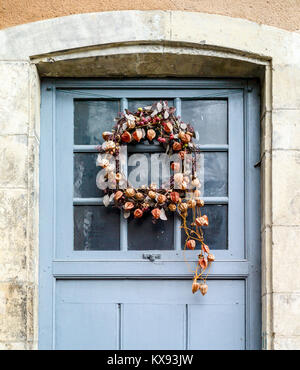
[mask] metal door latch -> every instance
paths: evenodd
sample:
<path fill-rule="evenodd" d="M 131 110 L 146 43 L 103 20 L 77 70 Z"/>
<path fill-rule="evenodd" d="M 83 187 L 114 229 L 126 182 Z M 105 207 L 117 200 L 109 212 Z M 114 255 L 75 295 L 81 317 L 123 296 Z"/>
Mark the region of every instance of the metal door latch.
<path fill-rule="evenodd" d="M 152 262 L 153 262 L 157 259 L 160 259 L 161 257 L 161 255 L 159 254 L 143 254 L 143 259 L 147 259 Z"/>

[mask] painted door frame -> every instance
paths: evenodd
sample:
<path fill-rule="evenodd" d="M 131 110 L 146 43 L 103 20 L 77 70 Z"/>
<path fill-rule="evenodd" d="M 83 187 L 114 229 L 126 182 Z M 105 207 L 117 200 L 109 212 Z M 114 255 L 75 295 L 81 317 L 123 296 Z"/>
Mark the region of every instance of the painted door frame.
<path fill-rule="evenodd" d="M 40 176 L 40 259 L 39 290 L 39 349 L 54 348 L 55 342 L 55 302 L 53 298 L 55 294 L 55 279 L 68 279 L 93 277 L 99 279 L 124 278 L 124 274 L 117 273 L 119 266 L 114 273 L 105 272 L 97 274 L 96 262 L 90 261 L 86 264 L 86 268 L 82 270 L 79 263 L 76 269 L 76 261 L 71 262 L 63 259 L 56 259 L 55 264 L 51 263 L 55 257 L 55 224 L 54 219 L 56 203 L 55 190 L 55 152 L 52 147 L 55 142 L 56 95 L 58 90 L 120 88 L 133 89 L 169 88 L 203 89 L 207 90 L 220 89 L 239 92 L 243 97 L 243 116 L 245 128 L 244 143 L 245 152 L 244 163 L 244 187 L 245 200 L 244 207 L 245 225 L 244 230 L 245 234 L 244 255 L 239 257 L 234 261 L 219 260 L 221 268 L 211 275 L 211 279 L 241 279 L 246 281 L 246 349 L 261 348 L 259 335 L 261 326 L 260 266 L 260 170 L 253 166 L 260 161 L 259 86 L 256 80 L 213 80 L 199 79 L 185 80 L 181 79 L 113 80 L 87 80 L 49 79 L 42 82 L 41 123 Z M 126 278 L 142 279 L 161 278 L 175 278 L 186 279 L 191 277 L 188 273 L 177 274 L 175 268 L 154 275 L 146 269 L 134 275 L 129 273 Z M 239 269 L 235 270 L 235 262 L 239 262 Z"/>

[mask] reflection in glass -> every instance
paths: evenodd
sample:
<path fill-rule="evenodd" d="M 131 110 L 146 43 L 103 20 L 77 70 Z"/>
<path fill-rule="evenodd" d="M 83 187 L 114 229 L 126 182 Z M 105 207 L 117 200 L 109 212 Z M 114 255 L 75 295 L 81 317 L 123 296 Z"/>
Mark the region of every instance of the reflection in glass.
<path fill-rule="evenodd" d="M 150 212 L 149 212 L 140 219 L 128 219 L 128 250 L 170 250 L 174 249 L 174 239 L 173 235 L 174 223 L 174 215 L 172 214 L 167 215 L 168 219 L 167 221 L 158 220 L 158 222 L 154 224 L 152 222 L 152 216 Z"/>
<path fill-rule="evenodd" d="M 104 131 L 111 131 L 114 121 L 121 109 L 120 105 L 120 101 L 116 100 L 75 100 L 74 105 L 74 145 L 97 145 L 103 142 L 102 133 Z"/>
<path fill-rule="evenodd" d="M 103 197 L 104 195 L 103 191 L 97 188 L 96 183 L 96 178 L 97 174 L 102 168 L 98 166 L 96 168 L 96 159 L 98 154 L 94 153 L 74 153 L 74 198 L 90 198 Z"/>
<path fill-rule="evenodd" d="M 74 206 L 74 250 L 120 250 L 120 211 L 117 209 L 112 207 L 96 206 Z"/>
<path fill-rule="evenodd" d="M 204 235 L 204 243 L 209 246 L 209 248 L 213 250 L 217 250 L 228 249 L 228 229 L 227 225 L 228 219 L 227 209 L 228 209 L 227 205 L 207 205 L 201 208 L 201 215 L 207 214 L 209 221 L 209 226 L 202 228 Z M 182 248 L 184 248 L 185 238 L 185 234 L 182 230 Z M 190 225 L 192 221 L 192 214 L 190 211 L 187 223 Z M 200 243 L 197 243 L 196 249 L 200 249 Z"/>
<path fill-rule="evenodd" d="M 227 196 L 228 191 L 227 187 L 228 180 L 227 157 L 227 153 L 221 152 L 215 152 L 217 153 L 209 152 L 205 152 L 204 155 L 204 196 L 207 197 Z"/>
<path fill-rule="evenodd" d="M 169 106 L 174 106 L 173 101 L 174 100 L 170 100 L 162 98 L 155 98 L 151 99 L 129 99 L 128 102 L 128 107 L 129 111 L 134 112 L 140 107 L 152 106 L 153 103 L 161 100 L 163 101 L 167 101 Z"/>
<path fill-rule="evenodd" d="M 193 141 L 197 144 L 228 144 L 227 125 L 227 100 L 182 100 L 181 114 L 183 122 L 189 123 L 194 127 L 196 134 L 196 139 Z"/>
<path fill-rule="evenodd" d="M 169 188 L 170 184 L 170 166 L 168 159 L 170 158 L 164 153 L 138 153 L 129 155 L 128 164 L 128 178 L 130 183 L 134 188 L 138 188 L 144 185 L 148 186 L 152 183 L 154 183 L 160 188 L 165 187 Z"/>

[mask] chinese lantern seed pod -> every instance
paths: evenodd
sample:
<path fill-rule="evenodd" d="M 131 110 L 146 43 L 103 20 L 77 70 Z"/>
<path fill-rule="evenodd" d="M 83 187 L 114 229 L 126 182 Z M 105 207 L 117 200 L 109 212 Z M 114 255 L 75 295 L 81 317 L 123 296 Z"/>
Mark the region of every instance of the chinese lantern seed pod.
<path fill-rule="evenodd" d="M 123 192 L 121 191 L 117 191 L 114 196 L 114 200 L 117 201 L 123 196 Z"/>
<path fill-rule="evenodd" d="M 188 207 L 187 203 L 183 203 L 179 204 L 178 208 L 180 212 L 185 213 L 187 211 Z"/>
<path fill-rule="evenodd" d="M 200 286 L 200 284 L 195 281 L 197 280 L 194 280 L 192 286 L 192 292 L 193 294 L 197 292 L 199 290 Z"/>
<path fill-rule="evenodd" d="M 196 203 L 198 207 L 203 207 L 205 203 L 204 204 L 204 200 L 200 199 L 198 199 L 197 198 Z"/>
<path fill-rule="evenodd" d="M 172 147 L 174 151 L 180 151 L 182 148 L 182 144 L 178 142 L 174 142 Z"/>
<path fill-rule="evenodd" d="M 126 143 L 129 143 L 130 142 L 132 138 L 130 133 L 127 131 L 125 131 L 121 136 L 121 140 Z"/>
<path fill-rule="evenodd" d="M 209 222 L 208 224 L 208 217 L 205 215 L 202 216 L 197 218 L 196 219 L 195 221 L 198 226 L 208 226 Z"/>
<path fill-rule="evenodd" d="M 193 239 L 189 240 L 188 240 L 186 244 L 186 247 L 189 249 L 194 250 L 196 246 L 196 244 L 195 240 L 191 240 Z"/>
<path fill-rule="evenodd" d="M 196 178 L 192 180 L 192 185 L 197 188 L 198 187 L 200 186 L 200 182 L 198 178 Z"/>
<path fill-rule="evenodd" d="M 205 244 L 203 242 L 202 247 L 203 252 L 207 253 L 208 255 L 210 252 L 210 251 L 209 247 Z"/>
<path fill-rule="evenodd" d="M 127 212 L 128 211 L 134 208 L 134 204 L 131 202 L 126 202 L 124 206 L 124 208 Z"/>
<path fill-rule="evenodd" d="M 157 199 L 158 203 L 162 204 L 163 203 L 166 201 L 166 196 L 162 194 L 160 194 Z"/>
<path fill-rule="evenodd" d="M 132 129 L 135 128 L 135 121 L 131 120 L 129 121 L 127 121 L 127 127 L 128 129 Z"/>
<path fill-rule="evenodd" d="M 127 190 L 126 188 L 125 195 L 128 197 L 134 197 L 135 193 L 135 190 L 132 188 L 128 188 Z"/>
<path fill-rule="evenodd" d="M 156 134 L 154 130 L 153 129 L 149 129 L 147 132 L 147 137 L 151 142 L 156 136 Z"/>
<path fill-rule="evenodd" d="M 155 219 L 159 219 L 160 217 L 160 213 L 161 213 L 160 209 L 156 208 L 151 211 L 152 215 Z"/>
<path fill-rule="evenodd" d="M 122 179 L 122 175 L 119 173 L 117 173 L 115 177 L 116 181 L 120 181 Z"/>
<path fill-rule="evenodd" d="M 170 196 L 171 200 L 173 203 L 177 203 L 179 202 L 180 196 L 178 192 L 171 192 Z"/>
<path fill-rule="evenodd" d="M 174 178 L 174 180 L 177 184 L 181 184 L 183 180 L 183 174 L 181 173 L 175 173 Z"/>
<path fill-rule="evenodd" d="M 144 199 L 144 195 L 140 192 L 138 192 L 135 194 L 135 198 L 140 201 Z"/>
<path fill-rule="evenodd" d="M 207 259 L 210 263 L 211 262 L 215 261 L 215 256 L 212 254 L 208 254 Z"/>
<path fill-rule="evenodd" d="M 104 131 L 102 134 L 103 139 L 106 141 L 107 141 L 112 134 L 112 132 Z"/>
<path fill-rule="evenodd" d="M 137 131 L 136 129 L 132 135 L 132 137 L 133 137 L 135 141 L 139 142 L 142 139 L 143 135 L 142 131 L 141 129 L 137 129 Z"/>
<path fill-rule="evenodd" d="M 194 197 L 198 198 L 199 196 L 200 198 L 201 194 L 199 190 L 197 188 L 194 192 Z"/>
<path fill-rule="evenodd" d="M 176 207 L 177 209 L 176 204 L 172 203 L 171 204 L 170 203 L 168 207 L 169 209 L 169 210 L 173 212 L 176 211 Z"/>
<path fill-rule="evenodd" d="M 156 198 L 156 193 L 154 191 L 150 190 L 148 193 L 149 198 L 154 199 Z"/>
<path fill-rule="evenodd" d="M 196 205 L 196 201 L 193 199 L 189 199 L 187 203 L 189 208 L 194 208 Z"/>
<path fill-rule="evenodd" d="M 207 293 L 208 289 L 208 287 L 206 283 L 202 284 L 199 284 L 199 289 L 201 293 L 203 296 Z"/>
<path fill-rule="evenodd" d="M 208 264 L 208 262 L 206 258 L 202 256 L 200 256 L 199 260 L 199 264 L 202 269 L 205 270 L 207 268 Z"/>
<path fill-rule="evenodd" d="M 140 209 L 136 209 L 134 212 L 134 217 L 137 218 L 141 218 L 143 215 L 143 211 Z"/>

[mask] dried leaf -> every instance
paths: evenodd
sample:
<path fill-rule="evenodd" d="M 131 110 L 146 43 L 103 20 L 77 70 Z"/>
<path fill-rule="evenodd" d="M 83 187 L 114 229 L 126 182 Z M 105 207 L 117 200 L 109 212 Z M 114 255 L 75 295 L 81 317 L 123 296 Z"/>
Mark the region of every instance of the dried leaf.
<path fill-rule="evenodd" d="M 151 117 L 155 117 L 153 116 L 157 115 L 158 112 L 156 108 L 152 113 L 151 116 Z"/>
<path fill-rule="evenodd" d="M 103 199 L 103 203 L 105 207 L 109 207 L 108 206 L 110 202 L 110 197 L 108 194 L 104 196 Z"/>
<path fill-rule="evenodd" d="M 206 244 L 202 244 L 202 248 L 203 252 L 204 252 L 208 254 L 210 253 L 210 249 L 209 248 Z"/>
<path fill-rule="evenodd" d="M 135 117 L 131 114 L 125 114 L 126 119 L 130 121 L 135 121 Z"/>
<path fill-rule="evenodd" d="M 167 219 L 167 217 L 164 209 L 162 209 L 164 208 L 160 209 L 160 219 L 166 221 Z"/>

